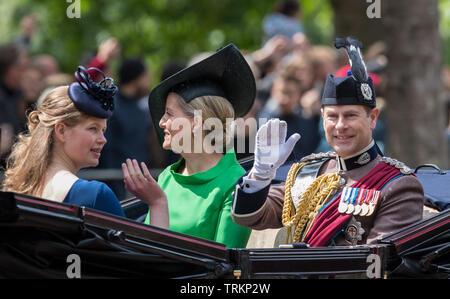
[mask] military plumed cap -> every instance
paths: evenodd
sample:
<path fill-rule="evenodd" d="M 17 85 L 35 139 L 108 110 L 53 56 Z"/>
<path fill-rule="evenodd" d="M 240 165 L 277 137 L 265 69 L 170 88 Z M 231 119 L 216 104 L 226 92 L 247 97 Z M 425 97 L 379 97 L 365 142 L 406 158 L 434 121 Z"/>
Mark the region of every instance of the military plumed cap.
<path fill-rule="evenodd" d="M 344 38 L 335 38 L 335 47 L 338 48 L 344 47 L 349 57 L 351 68 L 346 77 L 336 77 L 330 74 L 328 74 L 325 84 L 322 99 L 322 106 L 327 105 L 364 105 L 372 108 L 376 106 L 376 98 L 374 85 L 372 80 L 368 74 L 360 50 L 362 47 L 362 43 L 351 37 Z"/>

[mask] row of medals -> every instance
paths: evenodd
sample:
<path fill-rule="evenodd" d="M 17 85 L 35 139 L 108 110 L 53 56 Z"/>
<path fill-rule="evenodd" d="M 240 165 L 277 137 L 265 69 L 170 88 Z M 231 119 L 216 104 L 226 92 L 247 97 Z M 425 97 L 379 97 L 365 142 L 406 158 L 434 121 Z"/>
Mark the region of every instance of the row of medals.
<path fill-rule="evenodd" d="M 344 187 L 341 196 L 340 202 L 338 208 L 339 213 L 344 214 L 350 214 L 362 216 L 368 216 L 373 213 L 380 195 L 380 191 L 371 189 L 356 188 L 348 187 Z"/>
<path fill-rule="evenodd" d="M 368 216 L 373 213 L 380 195 L 380 191 L 376 190 L 364 189 L 360 188 L 344 187 L 344 188 L 341 194 L 341 199 L 338 207 L 338 211 L 342 214 L 350 214 L 362 216 Z M 387 157 L 382 157 L 382 161 L 395 167 L 399 169 L 401 173 L 406 174 L 412 173 L 412 170 L 403 163 L 395 159 Z"/>

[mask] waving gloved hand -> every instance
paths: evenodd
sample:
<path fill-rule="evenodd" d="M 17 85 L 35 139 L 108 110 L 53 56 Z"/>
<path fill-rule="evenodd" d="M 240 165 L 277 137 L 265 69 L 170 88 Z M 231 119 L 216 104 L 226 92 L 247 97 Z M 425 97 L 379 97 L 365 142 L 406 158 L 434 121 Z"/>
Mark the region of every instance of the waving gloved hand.
<path fill-rule="evenodd" d="M 249 175 L 259 180 L 271 180 L 275 177 L 276 171 L 287 159 L 291 153 L 296 143 L 301 138 L 300 134 L 296 133 L 289 137 L 289 138 L 286 142 L 287 126 L 286 121 L 281 121 L 278 119 L 272 119 L 260 127 L 256 135 L 255 153 L 254 164 Z"/>

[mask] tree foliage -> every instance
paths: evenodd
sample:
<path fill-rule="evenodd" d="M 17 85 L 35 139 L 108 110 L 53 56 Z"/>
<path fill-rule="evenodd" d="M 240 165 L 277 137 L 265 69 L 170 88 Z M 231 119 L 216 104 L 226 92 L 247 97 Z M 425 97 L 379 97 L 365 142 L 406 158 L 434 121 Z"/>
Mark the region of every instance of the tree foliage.
<path fill-rule="evenodd" d="M 33 13 L 39 21 L 39 30 L 32 43 L 32 54 L 47 53 L 55 56 L 60 63 L 63 71 L 72 72 L 75 66 L 82 62 L 86 53 L 95 51 L 100 43 L 109 37 L 116 37 L 121 41 L 123 55 L 128 56 L 139 55 L 145 57 L 151 68 L 157 72 L 161 65 L 171 58 L 187 59 L 200 52 L 211 51 L 232 42 L 242 49 L 250 51 L 257 49 L 261 45 L 262 37 L 261 24 L 264 16 L 274 9 L 276 0 L 152 0 L 132 0 L 122 1 L 100 0 L 17 0 L 0 2 L 0 42 L 7 42 L 19 33 L 19 23 L 22 16 Z M 333 22 L 333 13 L 329 0 L 299 0 L 302 11 L 302 20 L 307 34 L 311 42 L 330 45 L 334 35 Z M 440 0 L 439 5 L 444 49 L 446 50 L 445 61 L 450 65 L 450 0 Z M 67 18 L 67 8 L 75 1 L 79 1 L 81 18 Z"/>
<path fill-rule="evenodd" d="M 442 39 L 443 49 L 443 58 L 446 65 L 450 65 L 450 0 L 439 0 L 440 25 L 440 31 Z"/>
<path fill-rule="evenodd" d="M 251 51 L 256 49 L 261 45 L 262 35 L 262 18 L 273 9 L 276 0 L 214 0 L 133 0 L 121 1 L 99 0 L 80 0 L 80 18 L 69 18 L 66 13 L 71 1 L 39 0 L 18 0 L 16 1 L 4 1 L 0 6 L 3 18 L 0 22 L 0 41 L 5 42 L 17 35 L 21 17 L 31 13 L 35 15 L 39 23 L 39 30 L 32 43 L 32 53 L 48 53 L 56 57 L 64 71 L 71 72 L 83 59 L 83 55 L 90 51 L 95 51 L 101 42 L 110 37 L 118 38 L 122 46 L 122 54 L 128 56 L 139 55 L 144 56 L 153 69 L 158 69 L 163 63 L 171 58 L 187 59 L 198 52 L 213 51 L 229 43 L 235 43 L 239 48 Z M 332 33 L 329 28 L 331 23 L 331 12 L 327 0 L 313 1 L 303 0 L 301 4 L 305 29 L 314 43 L 329 43 Z"/>

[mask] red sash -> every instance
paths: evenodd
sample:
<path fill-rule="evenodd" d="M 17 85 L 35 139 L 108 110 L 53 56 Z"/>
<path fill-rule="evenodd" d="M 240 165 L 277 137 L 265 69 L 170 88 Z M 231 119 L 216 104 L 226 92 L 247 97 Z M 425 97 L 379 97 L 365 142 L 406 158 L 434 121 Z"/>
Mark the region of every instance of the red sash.
<path fill-rule="evenodd" d="M 330 240 L 351 218 L 353 214 L 342 214 L 338 212 L 338 208 L 341 196 L 341 194 L 339 194 L 317 215 L 309 231 L 304 240 L 304 242 L 308 244 L 312 247 L 326 246 Z M 362 178 L 358 181 L 354 183 L 351 187 L 355 188 L 374 189 L 379 190 L 388 182 L 395 177 L 402 173 L 396 168 L 386 163 L 380 162 L 378 165 Z"/>

